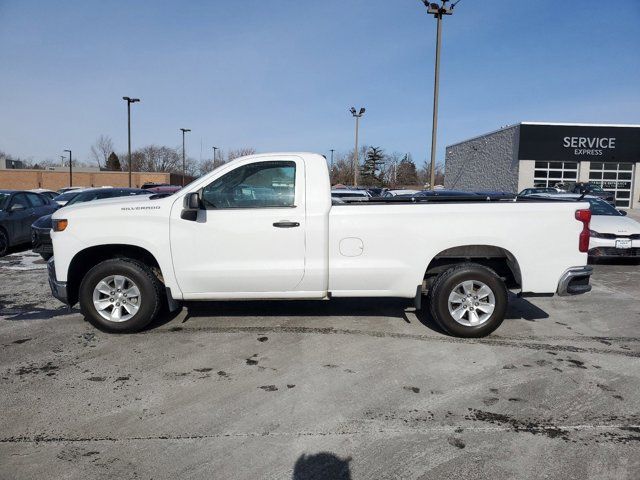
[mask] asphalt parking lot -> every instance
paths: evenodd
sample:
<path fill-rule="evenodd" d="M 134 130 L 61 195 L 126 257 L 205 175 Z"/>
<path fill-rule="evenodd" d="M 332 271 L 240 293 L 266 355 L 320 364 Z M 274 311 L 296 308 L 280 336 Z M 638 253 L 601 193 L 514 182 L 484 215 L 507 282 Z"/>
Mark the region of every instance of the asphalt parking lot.
<path fill-rule="evenodd" d="M 412 312 L 403 301 L 391 300 L 346 300 L 326 302 L 241 302 L 192 305 L 140 335 L 110 335 L 93 329 L 75 310 L 69 311 L 49 295 L 44 263 L 27 251 L 0 259 L 0 478 L 265 478 L 269 479 L 480 478 L 637 478 L 640 467 L 640 266 L 631 264 L 596 265 L 590 295 L 566 298 L 513 299 L 507 319 L 494 335 L 481 340 L 459 340 L 439 333 L 425 314 Z"/>

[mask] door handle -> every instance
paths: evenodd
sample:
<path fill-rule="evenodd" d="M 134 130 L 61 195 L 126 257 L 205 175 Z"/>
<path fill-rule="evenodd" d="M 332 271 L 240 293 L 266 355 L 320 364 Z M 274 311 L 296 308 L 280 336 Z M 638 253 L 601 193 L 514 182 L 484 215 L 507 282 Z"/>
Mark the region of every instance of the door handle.
<path fill-rule="evenodd" d="M 273 223 L 273 226 L 277 228 L 290 228 L 299 227 L 300 223 L 298 222 L 284 221 L 281 221 Z"/>

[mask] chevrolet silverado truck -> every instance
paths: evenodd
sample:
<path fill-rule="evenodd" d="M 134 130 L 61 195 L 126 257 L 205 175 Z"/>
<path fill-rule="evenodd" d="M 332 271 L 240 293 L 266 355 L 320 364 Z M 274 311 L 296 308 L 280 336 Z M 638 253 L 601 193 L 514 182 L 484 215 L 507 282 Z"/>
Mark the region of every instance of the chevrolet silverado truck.
<path fill-rule="evenodd" d="M 82 314 L 97 327 L 111 332 L 132 332 L 145 328 L 164 306 L 172 311 L 187 301 L 288 299 L 327 300 L 333 297 L 398 297 L 412 299 L 418 309 L 426 293 L 431 315 L 446 332 L 459 337 L 482 337 L 497 329 L 506 315 L 509 288 L 522 295 L 568 295 L 589 292 L 591 269 L 587 264 L 590 212 L 588 202 L 482 196 L 478 195 L 372 198 L 365 202 L 332 204 L 328 168 L 324 156 L 307 153 L 276 153 L 247 156 L 234 160 L 205 175 L 169 197 L 142 196 L 102 200 L 66 208 L 53 215 L 53 258 L 48 262 L 49 282 L 54 296 L 70 306 L 79 302 Z"/>

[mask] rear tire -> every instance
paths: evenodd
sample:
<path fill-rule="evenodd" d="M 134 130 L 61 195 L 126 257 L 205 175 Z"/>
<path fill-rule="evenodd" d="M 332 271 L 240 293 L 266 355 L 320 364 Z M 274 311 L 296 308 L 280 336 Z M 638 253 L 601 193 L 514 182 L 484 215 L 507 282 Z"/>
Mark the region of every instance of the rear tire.
<path fill-rule="evenodd" d="M 491 269 L 475 263 L 464 263 L 446 270 L 437 277 L 429 293 L 430 312 L 440 327 L 453 336 L 467 338 L 474 338 L 487 336 L 499 327 L 503 321 L 505 316 L 508 302 L 508 293 L 505 285 L 501 278 Z"/>
<path fill-rule="evenodd" d="M 4 229 L 0 228 L 0 257 L 1 257 L 5 256 L 8 252 L 10 247 L 9 238 L 7 233 Z"/>
<path fill-rule="evenodd" d="M 103 261 L 94 267 L 86 274 L 81 283 L 79 293 L 79 300 L 82 313 L 88 321 L 98 328 L 110 332 L 119 333 L 138 332 L 154 320 L 160 309 L 162 301 L 162 289 L 159 281 L 150 268 L 138 261 L 124 258 Z"/>

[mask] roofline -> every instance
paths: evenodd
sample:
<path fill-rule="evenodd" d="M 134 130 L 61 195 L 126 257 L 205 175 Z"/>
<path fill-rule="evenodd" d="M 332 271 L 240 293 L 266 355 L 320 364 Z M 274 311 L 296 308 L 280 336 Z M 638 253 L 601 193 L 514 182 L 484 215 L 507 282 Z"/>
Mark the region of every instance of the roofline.
<path fill-rule="evenodd" d="M 554 122 L 546 122 L 525 121 L 512 124 L 506 125 L 498 129 L 457 142 L 446 146 L 445 149 L 459 145 L 464 143 L 483 138 L 508 129 L 522 125 L 538 125 L 561 126 L 597 127 L 610 127 L 633 128 L 640 128 L 640 125 L 636 124 L 608 124 L 586 123 L 576 123 Z"/>
<path fill-rule="evenodd" d="M 508 129 L 516 127 L 520 125 L 519 123 L 512 124 L 506 125 L 495 130 L 466 139 L 446 146 L 445 150 L 452 147 L 471 141 L 483 138 Z"/>
<path fill-rule="evenodd" d="M 536 122 L 524 121 L 519 124 L 528 125 L 540 125 L 563 126 L 574 126 L 597 127 L 609 127 L 636 128 L 640 128 L 640 125 L 634 124 L 608 124 L 586 123 L 575 123 L 553 122 Z"/>

